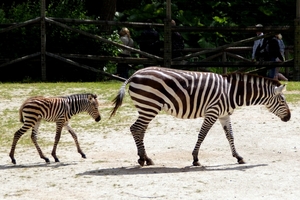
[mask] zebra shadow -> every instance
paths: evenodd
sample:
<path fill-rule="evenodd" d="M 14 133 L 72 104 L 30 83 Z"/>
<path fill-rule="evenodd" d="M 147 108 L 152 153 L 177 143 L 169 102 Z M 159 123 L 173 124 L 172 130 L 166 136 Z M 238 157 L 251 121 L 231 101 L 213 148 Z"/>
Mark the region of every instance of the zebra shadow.
<path fill-rule="evenodd" d="M 160 166 L 162 167 L 148 166 L 143 167 L 137 166 L 126 167 L 112 168 L 106 168 L 88 171 L 81 173 L 80 173 L 76 175 L 83 176 L 87 175 L 94 176 L 105 176 L 109 175 L 113 176 L 124 175 L 150 174 L 158 174 L 179 173 L 199 172 L 204 171 L 202 172 L 209 171 L 228 171 L 232 170 L 245 171 L 252 168 L 261 167 L 267 166 L 267 164 L 261 164 L 251 165 L 245 164 L 241 165 L 237 164 L 231 164 L 229 165 L 225 165 L 207 166 L 193 167 L 195 166 L 177 167 L 168 167 Z"/>
<path fill-rule="evenodd" d="M 77 163 L 75 162 L 66 163 L 64 162 L 55 162 L 51 163 L 39 162 L 40 163 L 24 164 L 15 164 L 17 165 L 10 164 L 4 165 L 0 165 L 0 170 L 16 169 L 27 168 L 57 168 L 72 165 L 77 165 Z"/>

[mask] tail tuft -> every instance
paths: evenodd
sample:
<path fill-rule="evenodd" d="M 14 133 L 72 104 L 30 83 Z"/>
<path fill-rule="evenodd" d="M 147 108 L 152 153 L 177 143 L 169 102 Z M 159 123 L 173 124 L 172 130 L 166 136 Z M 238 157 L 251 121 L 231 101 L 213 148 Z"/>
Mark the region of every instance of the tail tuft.
<path fill-rule="evenodd" d="M 117 96 L 114 98 L 113 103 L 115 105 L 113 109 L 110 113 L 111 113 L 109 118 L 113 117 L 116 113 L 116 112 L 121 105 L 122 105 L 123 99 L 125 95 L 125 89 L 127 84 L 127 80 L 122 86 L 119 91 Z"/>

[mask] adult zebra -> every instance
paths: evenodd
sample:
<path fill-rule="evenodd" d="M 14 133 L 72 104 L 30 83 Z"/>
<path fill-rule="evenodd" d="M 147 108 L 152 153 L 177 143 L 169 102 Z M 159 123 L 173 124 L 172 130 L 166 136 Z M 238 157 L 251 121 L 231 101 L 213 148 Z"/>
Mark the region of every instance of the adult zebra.
<path fill-rule="evenodd" d="M 28 129 L 32 128 L 31 138 L 41 158 L 45 160 L 48 164 L 50 162 L 48 158 L 44 155 L 37 142 L 38 129 L 43 118 L 46 121 L 52 122 L 56 122 L 56 131 L 55 140 L 52 152 L 55 162 L 60 162 L 56 155 L 56 150 L 58 143 L 60 139 L 62 128 L 65 127 L 72 136 L 75 142 L 77 148 L 78 154 L 79 152 L 84 159 L 86 156 L 81 149 L 76 134 L 69 124 L 69 121 L 73 115 L 75 115 L 81 112 L 86 112 L 98 122 L 100 121 L 101 117 L 98 109 L 99 103 L 95 94 L 75 94 L 70 96 L 50 97 L 46 97 L 40 96 L 32 97 L 26 100 L 21 106 L 19 110 L 20 121 L 24 124 L 19 130 L 15 132 L 12 145 L 11 150 L 9 155 L 11 159 L 13 164 L 16 164 L 16 161 L 14 157 L 15 148 L 17 143 L 20 138 Z"/>
<path fill-rule="evenodd" d="M 237 152 L 235 148 L 230 116 L 236 107 L 240 106 L 259 105 L 265 105 L 267 109 L 279 117 L 283 121 L 288 121 L 291 116 L 290 111 L 282 92 L 285 87 L 276 80 L 269 79 L 253 75 L 236 73 L 225 75 L 221 75 L 213 73 L 207 73 L 178 70 L 156 67 L 148 67 L 138 71 L 129 78 L 122 86 L 118 94 L 114 100 L 114 107 L 111 113 L 111 118 L 116 112 L 121 105 L 125 94 L 125 87 L 130 82 L 129 93 L 134 104 L 138 111 L 139 117 L 130 128 L 132 134 L 136 144 L 139 157 L 138 163 L 142 166 L 146 163 L 150 165 L 154 164 L 151 159 L 147 156 L 143 142 L 144 134 L 150 121 L 162 110 L 178 118 L 187 119 L 192 119 L 200 117 L 204 117 L 204 121 L 198 136 L 198 140 L 192 153 L 194 166 L 199 166 L 198 158 L 198 154 L 200 147 L 208 132 L 217 119 L 220 121 L 230 145 L 233 157 L 237 159 L 238 163 L 243 164 L 244 160 Z"/>

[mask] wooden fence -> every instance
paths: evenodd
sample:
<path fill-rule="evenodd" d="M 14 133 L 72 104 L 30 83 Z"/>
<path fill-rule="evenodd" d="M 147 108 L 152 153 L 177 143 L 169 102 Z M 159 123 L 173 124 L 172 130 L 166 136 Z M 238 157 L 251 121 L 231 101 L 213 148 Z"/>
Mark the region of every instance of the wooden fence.
<path fill-rule="evenodd" d="M 32 24 L 40 23 L 41 27 L 41 52 L 36 52 L 14 60 L 10 60 L 0 65 L 0 68 L 14 63 L 23 61 L 31 58 L 40 56 L 41 61 L 42 81 L 47 81 L 46 66 L 46 56 L 48 56 L 84 69 L 103 74 L 119 80 L 124 81 L 124 78 L 106 72 L 75 61 L 71 59 L 85 59 L 99 61 L 107 60 L 118 63 L 146 64 L 161 65 L 169 67 L 187 68 L 196 66 L 200 70 L 207 70 L 207 67 L 212 67 L 219 66 L 223 67 L 223 73 L 227 73 L 227 67 L 231 66 L 242 67 L 236 71 L 246 71 L 250 68 L 254 67 L 259 68 L 269 67 L 271 65 L 282 66 L 286 67 L 286 73 L 289 73 L 289 68 L 294 69 L 294 61 L 289 58 L 289 52 L 293 51 L 293 47 L 288 47 L 286 53 L 287 60 L 281 63 L 265 62 L 254 62 L 240 55 L 239 52 L 246 51 L 251 51 L 253 47 L 236 47 L 243 45 L 248 44 L 258 39 L 268 37 L 275 32 L 287 32 L 294 31 L 294 27 L 247 27 L 243 28 L 235 27 L 171 27 L 171 20 L 170 13 L 168 13 L 164 24 L 128 22 L 103 21 L 97 20 L 83 20 L 73 19 L 51 18 L 45 16 L 45 0 L 41 0 L 41 17 L 33 19 L 20 23 L 12 24 L 6 28 L 0 29 L 0 34 L 15 29 Z M 87 32 L 68 26 L 69 23 L 76 24 L 100 24 L 110 26 L 144 27 L 150 25 L 154 27 L 164 27 L 165 43 L 164 50 L 164 58 L 157 56 L 111 41 L 100 36 L 91 34 Z M 126 49 L 138 54 L 143 55 L 143 58 L 129 58 L 94 55 L 62 54 L 52 53 L 46 51 L 46 37 L 45 24 L 48 23 L 74 32 L 121 48 Z M 213 49 L 187 49 L 183 50 L 184 56 L 172 59 L 170 45 L 166 45 L 166 43 L 170 44 L 170 34 L 172 30 L 183 31 L 197 31 L 202 32 L 206 31 L 219 32 L 225 31 L 244 32 L 251 32 L 255 33 L 258 30 L 269 33 L 259 37 L 253 37 L 221 46 Z M 199 60 L 200 55 L 212 54 L 216 53 L 204 59 Z M 217 57 L 221 57 L 220 61 L 211 61 Z M 228 58 L 234 59 L 236 61 L 228 61 Z"/>

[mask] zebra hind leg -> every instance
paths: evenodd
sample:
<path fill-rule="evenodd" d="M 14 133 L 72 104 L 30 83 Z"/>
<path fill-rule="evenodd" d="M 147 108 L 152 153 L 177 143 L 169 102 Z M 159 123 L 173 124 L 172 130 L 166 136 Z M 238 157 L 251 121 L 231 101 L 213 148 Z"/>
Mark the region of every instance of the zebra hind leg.
<path fill-rule="evenodd" d="M 145 149 L 143 140 L 146 128 L 147 128 L 147 126 L 142 130 L 140 129 L 141 125 L 137 120 L 130 128 L 130 130 L 132 134 L 136 144 L 139 158 L 138 160 L 138 164 L 139 162 L 140 166 L 144 166 L 146 161 L 147 166 L 148 165 L 154 165 L 154 163 L 147 155 Z"/>
<path fill-rule="evenodd" d="M 17 143 L 20 138 L 30 127 L 23 125 L 22 128 L 21 128 L 17 131 L 15 132 L 12 144 L 10 153 L 9 154 L 10 157 L 13 164 L 16 164 L 16 161 L 14 156 L 15 150 Z"/>

